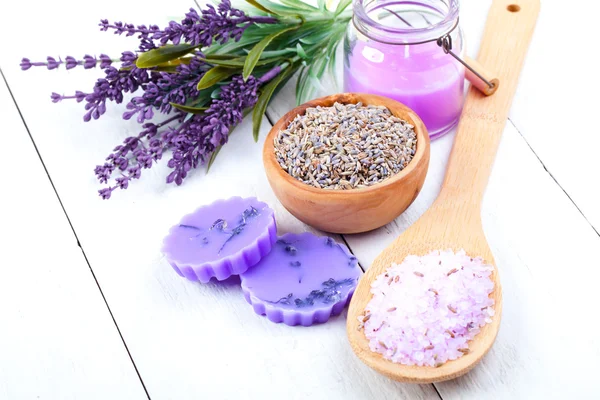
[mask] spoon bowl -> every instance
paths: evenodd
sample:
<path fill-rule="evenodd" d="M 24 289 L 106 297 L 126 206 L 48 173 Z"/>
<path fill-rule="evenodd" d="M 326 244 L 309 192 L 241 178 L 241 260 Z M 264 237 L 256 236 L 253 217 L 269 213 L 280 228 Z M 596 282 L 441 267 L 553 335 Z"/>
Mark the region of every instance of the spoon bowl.
<path fill-rule="evenodd" d="M 480 64 L 497 71 L 501 84 L 494 95 L 487 97 L 472 86 L 466 99 L 440 194 L 429 210 L 379 255 L 361 279 L 351 301 L 348 314 L 347 333 L 352 348 L 361 360 L 377 371 L 395 380 L 414 383 L 430 383 L 455 378 L 471 370 L 484 356 L 492 346 L 499 330 L 502 307 L 501 287 L 497 268 L 484 234 L 481 222 L 481 203 L 508 115 L 528 47 L 539 11 L 539 0 L 494 0 L 490 9 L 478 59 Z M 358 319 L 371 299 L 370 287 L 375 278 L 386 271 L 393 263 L 401 263 L 407 255 L 422 256 L 434 250 L 462 250 L 472 257 L 482 257 L 486 264 L 495 265 L 491 278 L 495 286 L 490 296 L 494 301 L 495 315 L 468 344 L 470 352 L 455 360 L 447 362 L 438 367 L 401 365 L 384 359 L 381 355 L 371 351 L 363 330 L 359 330 Z"/>
<path fill-rule="evenodd" d="M 499 276 L 491 251 L 486 241 L 476 209 L 471 212 L 467 210 L 448 213 L 449 209 L 440 202 L 440 207 L 435 205 L 379 255 L 361 279 L 355 291 L 349 308 L 347 324 L 347 334 L 353 350 L 364 363 L 381 373 L 398 381 L 414 383 L 428 383 L 452 379 L 467 372 L 477 364 L 489 350 L 494 342 L 499 329 L 502 309 L 502 294 Z M 469 256 L 481 256 L 486 264 L 495 265 L 491 278 L 494 283 L 494 289 L 490 296 L 494 301 L 495 314 L 490 324 L 486 324 L 469 345 L 470 352 L 456 360 L 447 362 L 436 368 L 430 367 L 408 366 L 395 363 L 385 359 L 381 354 L 373 352 L 369 349 L 369 342 L 359 324 L 358 319 L 371 299 L 370 286 L 377 276 L 383 273 L 394 263 L 400 264 L 408 254 L 422 256 L 434 250 L 447 250 L 448 248 L 456 251 L 463 249 Z M 465 220 L 454 216 L 470 216 L 466 225 Z"/>

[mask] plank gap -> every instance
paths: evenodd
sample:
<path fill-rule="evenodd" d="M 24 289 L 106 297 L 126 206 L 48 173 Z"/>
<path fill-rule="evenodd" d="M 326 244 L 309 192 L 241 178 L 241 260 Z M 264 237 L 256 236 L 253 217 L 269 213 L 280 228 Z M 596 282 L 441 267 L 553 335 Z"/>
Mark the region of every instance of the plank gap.
<path fill-rule="evenodd" d="M 596 234 L 600 237 L 600 232 L 594 226 L 586 216 L 581 209 L 549 170 L 533 148 L 519 129 L 513 121 L 509 118 L 508 120 L 513 126 L 516 130 L 542 166 L 552 179 L 567 197 Z"/>
<path fill-rule="evenodd" d="M 25 120 L 4 73 L 0 66 L 0 75 L 6 86 L 13 102 L 16 108 L 20 118 L 25 128 L 34 147 L 35 151 L 50 182 L 52 188 L 57 198 L 61 208 L 75 237 L 77 245 L 80 249 L 96 284 L 122 342 L 146 395 L 149 400 L 151 399 L 142 378 L 130 352 L 110 307 L 91 266 L 82 245 L 81 244 L 73 225 L 68 215 L 61 199 L 58 193 L 54 183 L 44 162 L 27 124 Z"/>

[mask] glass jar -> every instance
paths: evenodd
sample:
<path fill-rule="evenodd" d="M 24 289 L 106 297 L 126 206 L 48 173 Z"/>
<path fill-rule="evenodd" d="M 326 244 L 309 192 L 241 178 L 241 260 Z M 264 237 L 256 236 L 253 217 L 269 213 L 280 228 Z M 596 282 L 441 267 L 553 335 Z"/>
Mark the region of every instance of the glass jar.
<path fill-rule="evenodd" d="M 459 7 L 458 0 L 354 0 L 353 7 L 354 16 L 347 30 L 344 45 L 344 91 L 349 92 L 370 93 L 384 96 L 397 100 L 414 110 L 424 122 L 432 139 L 447 133 L 457 124 L 464 100 L 464 82 L 465 72 L 462 64 L 444 51 L 437 40 L 448 35 L 454 54 L 463 57 L 463 36 L 458 24 Z"/>

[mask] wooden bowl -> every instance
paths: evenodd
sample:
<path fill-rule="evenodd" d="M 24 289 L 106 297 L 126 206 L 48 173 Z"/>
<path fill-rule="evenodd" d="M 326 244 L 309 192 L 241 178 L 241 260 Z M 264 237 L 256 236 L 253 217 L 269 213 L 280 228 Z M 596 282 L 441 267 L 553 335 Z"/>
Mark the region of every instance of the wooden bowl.
<path fill-rule="evenodd" d="M 357 233 L 376 229 L 390 222 L 400 215 L 415 200 L 423 185 L 428 168 L 430 153 L 430 140 L 425 126 L 416 113 L 401 103 L 381 96 L 353 93 L 343 93 L 312 100 L 293 109 L 286 114 L 273 126 L 266 139 L 263 150 L 263 162 L 269 183 L 277 197 L 286 209 L 297 218 L 307 224 L 324 231 L 336 233 Z M 417 148 L 413 159 L 402 171 L 388 179 L 370 187 L 346 190 L 334 190 L 317 188 L 295 179 L 280 167 L 276 159 L 274 149 L 274 140 L 280 131 L 286 129 L 291 121 L 298 115 L 303 114 L 308 107 L 331 106 L 336 102 L 349 105 L 361 102 L 365 105 L 378 105 L 387 107 L 391 113 L 413 125 L 417 138 Z"/>

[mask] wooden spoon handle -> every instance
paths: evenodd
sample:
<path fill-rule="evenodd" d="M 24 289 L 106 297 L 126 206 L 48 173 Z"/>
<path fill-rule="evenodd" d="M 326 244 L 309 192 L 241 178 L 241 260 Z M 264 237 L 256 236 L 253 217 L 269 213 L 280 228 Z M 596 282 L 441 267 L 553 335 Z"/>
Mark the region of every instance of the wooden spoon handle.
<path fill-rule="evenodd" d="M 524 61 L 540 8 L 539 0 L 494 0 L 489 12 L 478 58 L 479 63 L 496 72 L 500 82 L 500 86 L 494 95 L 487 97 L 474 87 L 470 88 L 462 113 L 439 200 L 449 200 L 455 204 L 468 205 L 479 209 L 517 85 L 520 72 Z"/>

